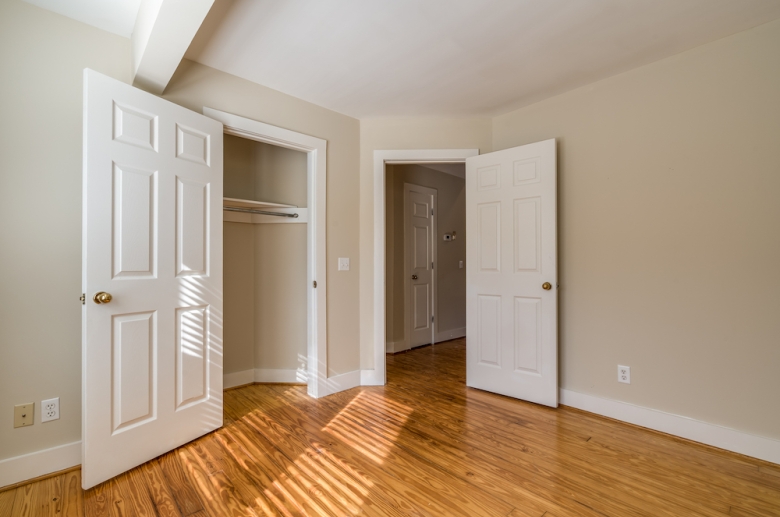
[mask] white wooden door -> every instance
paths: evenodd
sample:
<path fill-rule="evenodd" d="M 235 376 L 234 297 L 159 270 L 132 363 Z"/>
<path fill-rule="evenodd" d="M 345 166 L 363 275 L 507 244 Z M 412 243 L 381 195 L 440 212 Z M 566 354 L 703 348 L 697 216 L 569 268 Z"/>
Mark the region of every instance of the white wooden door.
<path fill-rule="evenodd" d="M 434 343 L 434 251 L 433 240 L 435 232 L 434 217 L 436 190 L 411 184 L 404 184 L 404 206 L 405 272 L 407 285 L 406 291 L 406 327 L 409 338 L 409 348 L 420 346 Z"/>
<path fill-rule="evenodd" d="M 473 387 L 554 407 L 558 404 L 557 325 L 556 178 L 556 141 L 548 140 L 466 159 L 467 257 L 467 385 Z"/>
<path fill-rule="evenodd" d="M 82 436 L 82 485 L 86 489 L 222 426 L 222 124 L 90 70 L 84 71 L 83 288 L 87 298 L 83 307 Z M 96 303 L 93 298 L 100 292 L 111 294 L 110 303 Z"/>

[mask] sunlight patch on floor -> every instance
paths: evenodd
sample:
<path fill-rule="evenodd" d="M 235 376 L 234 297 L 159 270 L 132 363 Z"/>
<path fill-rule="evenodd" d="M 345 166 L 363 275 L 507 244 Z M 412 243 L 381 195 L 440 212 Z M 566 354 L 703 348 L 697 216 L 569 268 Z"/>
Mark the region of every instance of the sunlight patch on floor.
<path fill-rule="evenodd" d="M 373 485 L 373 481 L 339 457 L 338 447 L 334 451 L 331 445 L 312 440 L 306 448 L 291 462 L 269 458 L 280 466 L 276 472 L 271 472 L 250 454 L 246 457 L 239 457 L 235 449 L 229 442 L 234 440 L 241 448 L 250 446 L 242 439 L 240 431 L 230 424 L 216 434 L 216 438 L 246 473 L 262 469 L 271 479 L 271 486 L 264 489 L 263 496 L 253 501 L 252 510 L 264 515 L 289 515 L 291 509 L 296 508 L 298 512 L 308 515 L 359 515 L 364 513 L 364 505 Z M 322 429 L 354 452 L 381 466 L 390 453 L 401 427 L 397 427 L 398 431 L 383 432 L 382 437 L 366 428 L 366 425 L 378 425 L 367 418 L 366 407 L 377 406 L 379 401 L 367 392 L 360 392 Z M 277 436 L 279 432 L 269 414 L 260 409 L 254 409 L 233 424 L 247 425 L 268 439 Z M 400 404 L 381 401 L 381 405 L 394 415 L 394 419 L 405 422 L 413 410 Z"/>
<path fill-rule="evenodd" d="M 377 400 L 370 393 L 363 391 L 351 400 L 322 430 L 334 436 L 376 463 L 381 465 L 389 454 L 400 431 L 400 427 L 395 431 L 384 430 L 381 436 L 373 432 L 357 422 L 367 420 L 364 412 L 361 408 L 367 404 L 371 407 L 370 400 Z M 393 409 L 402 424 L 406 421 L 413 410 L 400 404 L 393 403 Z"/>

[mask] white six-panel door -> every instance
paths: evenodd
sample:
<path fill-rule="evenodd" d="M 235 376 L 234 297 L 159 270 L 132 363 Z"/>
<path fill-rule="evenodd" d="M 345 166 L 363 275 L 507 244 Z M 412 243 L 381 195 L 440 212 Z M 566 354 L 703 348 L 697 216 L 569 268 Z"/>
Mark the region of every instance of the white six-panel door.
<path fill-rule="evenodd" d="M 406 299 L 405 307 L 407 324 L 406 328 L 410 348 L 430 344 L 434 342 L 434 249 L 433 242 L 435 230 L 434 221 L 434 207 L 437 191 L 431 188 L 404 183 L 404 231 Z"/>
<path fill-rule="evenodd" d="M 83 311 L 82 485 L 86 489 L 222 426 L 222 124 L 91 70 L 84 70 L 84 94 L 83 286 L 86 299 Z M 96 303 L 93 298 L 102 291 L 111 295 L 109 303 Z"/>
<path fill-rule="evenodd" d="M 468 158 L 466 162 L 467 252 L 467 385 L 473 387 L 554 407 L 558 404 L 557 325 L 556 178 L 556 144 L 554 139 Z"/>

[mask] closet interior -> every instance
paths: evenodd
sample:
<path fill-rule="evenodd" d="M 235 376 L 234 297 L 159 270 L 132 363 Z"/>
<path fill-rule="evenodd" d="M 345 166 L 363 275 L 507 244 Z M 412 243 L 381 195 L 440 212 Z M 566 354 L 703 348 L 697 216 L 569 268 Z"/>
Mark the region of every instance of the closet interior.
<path fill-rule="evenodd" d="M 224 134 L 224 200 L 223 205 L 224 245 L 224 374 L 253 371 L 254 382 L 306 382 L 307 340 L 307 199 L 308 189 L 306 153 L 253 140 Z"/>

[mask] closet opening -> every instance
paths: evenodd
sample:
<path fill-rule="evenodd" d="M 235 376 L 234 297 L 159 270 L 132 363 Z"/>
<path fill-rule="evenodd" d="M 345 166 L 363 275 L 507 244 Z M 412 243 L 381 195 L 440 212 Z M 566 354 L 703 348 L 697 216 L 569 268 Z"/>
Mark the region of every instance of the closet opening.
<path fill-rule="evenodd" d="M 224 372 L 245 371 L 250 364 L 254 371 L 253 382 L 307 383 L 307 315 L 305 310 L 307 294 L 306 211 L 307 206 L 306 153 L 227 134 L 224 138 L 224 239 L 223 243 L 224 283 Z"/>
<path fill-rule="evenodd" d="M 205 114 L 224 123 L 223 154 L 224 175 L 223 222 L 223 291 L 224 295 L 223 332 L 223 354 L 224 388 L 252 383 L 283 383 L 306 384 L 309 395 L 316 397 L 325 395 L 327 363 L 325 298 L 325 141 L 256 121 L 206 108 Z"/>

